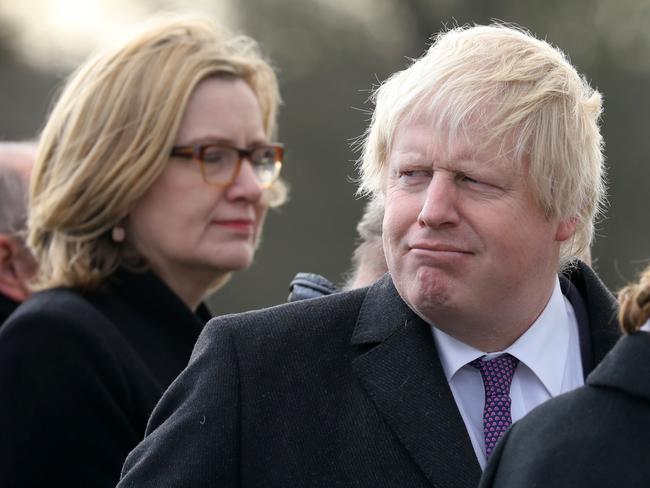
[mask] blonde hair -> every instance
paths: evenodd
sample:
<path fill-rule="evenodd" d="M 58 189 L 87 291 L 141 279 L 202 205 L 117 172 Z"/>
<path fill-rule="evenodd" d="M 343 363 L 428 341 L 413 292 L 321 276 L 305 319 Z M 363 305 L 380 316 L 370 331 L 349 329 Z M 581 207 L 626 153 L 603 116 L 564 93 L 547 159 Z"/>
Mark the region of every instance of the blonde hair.
<path fill-rule="evenodd" d="M 251 87 L 259 103 L 267 136 L 274 136 L 279 95 L 276 76 L 268 62 L 262 57 L 254 40 L 244 36 L 234 36 L 202 16 L 164 16 L 149 22 L 141 31 L 122 43 L 89 59 L 72 76 L 54 107 L 42 134 L 30 188 L 29 245 L 42 265 L 35 283 L 37 289 L 59 286 L 90 288 L 97 286 L 125 260 L 125 249 L 111 240 L 110 231 L 124 219 L 165 168 L 189 98 L 198 83 L 209 77 L 230 77 L 242 79 Z M 286 198 L 285 184 L 279 181 L 264 195 L 270 205 L 279 206 Z"/>
<path fill-rule="evenodd" d="M 433 129 L 446 131 L 449 135 L 448 143 L 478 132 L 482 141 L 471 140 L 475 146 L 497 145 L 500 156 L 527 166 L 530 186 L 548 217 L 575 218 L 577 225 L 574 237 L 561 245 L 559 265 L 563 265 L 589 248 L 593 235 L 595 219 L 604 205 L 605 195 L 603 144 L 600 132 L 601 96 L 576 71 L 561 51 L 520 28 L 499 24 L 488 26 L 458 27 L 438 35 L 426 53 L 404 70 L 393 75 L 376 90 L 372 98 L 376 107 L 369 127 L 362 142 L 362 154 L 359 161 L 361 180 L 358 192 L 362 194 L 382 194 L 387 175 L 387 163 L 396 131 L 406 119 L 424 113 L 430 118 Z"/>
<path fill-rule="evenodd" d="M 629 333 L 637 331 L 650 317 L 650 265 L 642 273 L 638 281 L 621 289 L 618 295 L 619 307 L 619 322 L 621 327 L 625 332 Z"/>

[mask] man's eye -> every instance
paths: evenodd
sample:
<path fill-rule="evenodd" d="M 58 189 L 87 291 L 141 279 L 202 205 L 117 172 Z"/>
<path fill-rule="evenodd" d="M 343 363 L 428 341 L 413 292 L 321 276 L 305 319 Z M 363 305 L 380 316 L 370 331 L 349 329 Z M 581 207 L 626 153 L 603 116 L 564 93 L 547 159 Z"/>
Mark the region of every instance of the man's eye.
<path fill-rule="evenodd" d="M 460 179 L 465 182 L 469 183 L 473 183 L 478 184 L 482 183 L 482 182 L 476 179 L 466 175 L 461 175 Z"/>
<path fill-rule="evenodd" d="M 422 179 L 427 178 L 427 179 L 432 177 L 432 170 L 427 170 L 421 169 L 423 170 L 403 170 L 399 172 L 400 179 Z"/>
<path fill-rule="evenodd" d="M 488 187 L 493 186 L 482 179 L 478 179 L 472 176 L 465 174 L 461 173 L 457 175 L 457 180 L 461 183 L 469 185 L 474 186 Z"/>

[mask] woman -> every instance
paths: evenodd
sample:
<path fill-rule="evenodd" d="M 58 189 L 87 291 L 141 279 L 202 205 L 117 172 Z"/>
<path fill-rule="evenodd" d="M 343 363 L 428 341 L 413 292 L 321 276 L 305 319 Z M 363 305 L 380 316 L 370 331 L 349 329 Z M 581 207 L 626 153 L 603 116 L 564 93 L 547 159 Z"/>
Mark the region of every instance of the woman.
<path fill-rule="evenodd" d="M 282 204 L 286 191 L 278 176 L 282 160 L 282 145 L 272 143 L 279 97 L 275 75 L 251 39 L 230 36 L 203 18 L 160 19 L 124 43 L 87 61 L 72 77 L 55 106 L 43 132 L 31 185 L 28 242 L 41 264 L 34 288 L 41 290 L 21 306 L 0 332 L 0 478 L 2 486 L 115 486 L 125 457 L 143 436 L 148 417 L 160 396 L 187 362 L 194 343 L 209 314 L 201 300 L 226 280 L 231 272 L 248 267 L 252 261 L 267 207 Z"/>
<path fill-rule="evenodd" d="M 514 424 L 495 450 L 482 479 L 481 487 L 509 488 L 534 486 L 560 488 L 577 487 L 604 488 L 608 487 L 645 488 L 650 486 L 650 446 L 647 439 L 650 434 L 650 288 L 650 266 L 643 273 L 639 281 L 624 288 L 619 294 L 619 321 L 625 334 L 587 379 L 586 385 L 574 391 L 551 400 L 537 408 L 520 421 Z"/>

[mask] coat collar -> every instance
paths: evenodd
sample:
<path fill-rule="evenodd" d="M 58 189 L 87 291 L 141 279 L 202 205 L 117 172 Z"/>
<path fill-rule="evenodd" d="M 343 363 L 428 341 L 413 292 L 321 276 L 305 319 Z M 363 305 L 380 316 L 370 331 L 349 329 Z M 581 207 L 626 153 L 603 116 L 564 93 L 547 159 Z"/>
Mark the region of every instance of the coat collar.
<path fill-rule="evenodd" d="M 581 261 L 577 260 L 568 266 L 564 272 L 560 275 L 560 279 L 563 292 L 574 308 L 578 324 L 580 345 L 584 375 L 587 376 L 612 348 L 620 336 L 620 330 L 617 319 L 617 303 L 615 298 L 590 267 Z"/>
<path fill-rule="evenodd" d="M 646 400 L 650 400 L 650 375 L 640 373 L 647 371 L 648 359 L 650 355 L 650 333 L 643 331 L 623 336 L 603 361 L 587 379 L 587 385 L 612 388 L 617 389 L 629 394 L 637 396 Z"/>
<path fill-rule="evenodd" d="M 398 329 L 402 327 L 407 320 L 419 318 L 406 304 L 399 295 L 389 274 L 385 274 L 380 280 L 370 287 L 362 304 L 352 338 L 352 344 L 358 345 L 372 343 L 380 343 Z"/>
<path fill-rule="evenodd" d="M 481 471 L 463 422 L 446 379 L 433 341 L 430 326 L 407 307 L 397 292 L 389 275 L 385 275 L 382 279 L 370 288 L 362 305 L 351 342 L 359 347 L 360 355 L 353 360 L 353 367 L 356 375 L 388 425 L 434 487 L 457 488 L 478 485 Z"/>
<path fill-rule="evenodd" d="M 107 280 L 107 289 L 121 297 L 125 302 L 133 305 L 135 310 L 142 309 L 144 315 L 158 317 L 165 323 L 177 321 L 183 323 L 198 335 L 206 322 L 212 318 L 212 314 L 203 301 L 194 313 L 155 273 L 150 270 L 134 271 L 121 267 L 116 270 Z"/>
<path fill-rule="evenodd" d="M 120 268 L 108 278 L 102 288 L 86 296 L 121 332 L 140 351 L 146 362 L 159 370 L 158 375 L 168 383 L 178 374 L 178 365 L 185 366 L 197 339 L 205 324 L 212 316 L 204 303 L 193 313 L 181 299 L 152 271 L 132 271 L 125 268 Z M 164 351 L 170 357 L 167 362 L 160 363 L 160 351 Z"/>
<path fill-rule="evenodd" d="M 14 310 L 18 307 L 19 303 L 0 293 L 0 327 L 4 322 Z"/>

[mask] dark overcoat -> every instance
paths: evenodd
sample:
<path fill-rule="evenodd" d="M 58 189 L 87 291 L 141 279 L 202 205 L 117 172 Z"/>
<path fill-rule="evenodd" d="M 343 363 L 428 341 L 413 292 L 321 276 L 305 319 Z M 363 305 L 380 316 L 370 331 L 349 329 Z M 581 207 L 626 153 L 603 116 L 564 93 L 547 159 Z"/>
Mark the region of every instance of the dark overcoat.
<path fill-rule="evenodd" d="M 127 458 L 120 487 L 302 487 L 400 487 L 468 488 L 476 486 L 482 473 L 437 354 L 430 325 L 413 312 L 399 296 L 388 274 L 368 288 L 288 304 L 264 310 L 210 320 L 200 338 L 188 367 L 172 385 L 154 411 L 147 430 L 148 436 Z M 614 299 L 588 267 L 580 265 L 563 284 L 579 303 L 573 305 L 583 329 L 583 359 L 587 369 L 602 358 L 617 339 Z"/>
<path fill-rule="evenodd" d="M 8 297 L 0 293 L 0 327 L 17 307 L 18 307 L 19 303 Z"/>
<path fill-rule="evenodd" d="M 187 364 L 194 344 L 210 312 L 202 305 L 199 315 L 192 313 L 170 289 L 151 273 L 137 274 L 120 270 L 97 292 L 86 294 L 62 288 L 36 293 L 19 307 L 0 330 L 0 487 L 114 487 L 118 482 L 121 467 L 127 454 L 143 437 L 148 417 L 165 389 Z"/>

